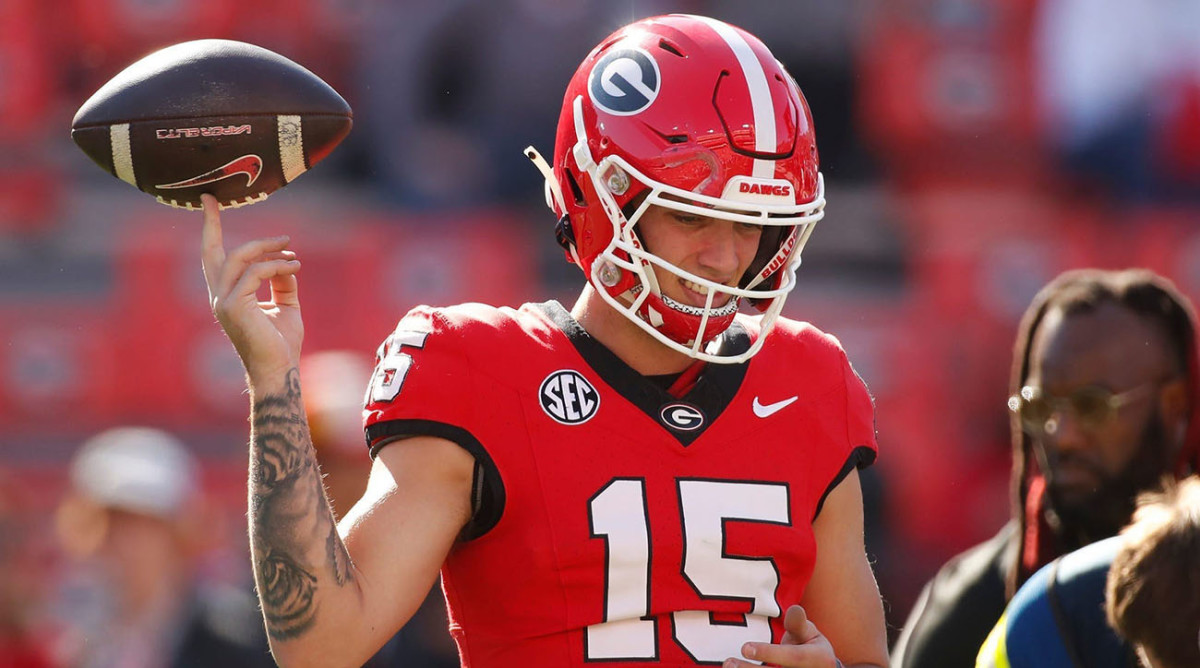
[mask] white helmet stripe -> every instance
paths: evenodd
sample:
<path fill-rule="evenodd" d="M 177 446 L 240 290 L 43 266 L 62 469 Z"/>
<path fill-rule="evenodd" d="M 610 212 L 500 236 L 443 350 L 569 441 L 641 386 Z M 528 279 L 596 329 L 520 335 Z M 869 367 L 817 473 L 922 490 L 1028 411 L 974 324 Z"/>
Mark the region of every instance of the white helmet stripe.
<path fill-rule="evenodd" d="M 764 153 L 774 153 L 777 149 L 777 140 L 774 110 L 770 90 L 764 69 L 751 47 L 739 33 L 726 23 L 706 17 L 695 16 L 706 23 L 726 41 L 738 60 L 749 87 L 755 127 L 755 150 Z M 752 176 L 756 178 L 774 178 L 775 161 L 760 159 L 754 159 Z"/>

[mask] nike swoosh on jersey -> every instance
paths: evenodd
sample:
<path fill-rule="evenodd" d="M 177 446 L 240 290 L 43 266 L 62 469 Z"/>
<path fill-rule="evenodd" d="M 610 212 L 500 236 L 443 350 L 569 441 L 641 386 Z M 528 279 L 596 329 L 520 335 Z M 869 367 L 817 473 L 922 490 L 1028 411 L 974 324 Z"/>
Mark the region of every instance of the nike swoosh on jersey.
<path fill-rule="evenodd" d="M 162 189 L 174 189 L 199 186 L 211 183 L 240 174 L 244 174 L 248 177 L 247 187 L 253 184 L 261 173 L 263 164 L 262 160 L 258 155 L 248 154 L 235 159 L 224 165 L 196 177 L 168 184 L 156 185 L 155 188 Z"/>
<path fill-rule="evenodd" d="M 768 404 L 762 404 L 757 396 L 753 399 L 753 411 L 756 416 L 760 418 L 766 418 L 770 416 L 789 405 L 798 399 L 797 395 L 783 400 Z"/>

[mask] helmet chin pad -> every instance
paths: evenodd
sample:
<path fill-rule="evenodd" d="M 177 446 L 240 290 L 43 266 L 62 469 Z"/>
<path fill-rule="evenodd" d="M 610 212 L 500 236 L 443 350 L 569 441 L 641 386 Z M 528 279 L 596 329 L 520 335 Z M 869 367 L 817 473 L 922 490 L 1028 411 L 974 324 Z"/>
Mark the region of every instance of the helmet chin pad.
<path fill-rule="evenodd" d="M 726 330 L 732 323 L 738 311 L 739 297 L 731 297 L 724 307 L 708 309 L 707 320 L 704 316 L 705 309 L 682 304 L 664 295 L 659 294 L 649 297 L 639 311 L 639 315 L 648 320 L 656 312 L 660 315 L 667 308 L 675 317 L 658 319 L 663 323 L 658 328 L 669 338 L 690 347 L 698 338 L 702 346 L 706 345 Z"/>

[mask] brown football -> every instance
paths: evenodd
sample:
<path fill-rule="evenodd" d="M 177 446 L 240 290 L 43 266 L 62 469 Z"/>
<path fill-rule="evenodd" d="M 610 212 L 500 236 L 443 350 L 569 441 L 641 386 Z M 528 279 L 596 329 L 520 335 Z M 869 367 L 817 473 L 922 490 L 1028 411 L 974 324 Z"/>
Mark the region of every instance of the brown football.
<path fill-rule="evenodd" d="M 207 39 L 175 44 L 140 59 L 107 82 L 80 107 L 72 123 L 72 139 L 93 160 L 110 173 L 171 206 L 198 210 L 202 193 L 212 193 L 224 209 L 258 202 L 304 173 L 331 152 L 352 129 L 352 112 L 346 101 L 317 75 L 283 56 L 254 45 L 229 40 Z"/>

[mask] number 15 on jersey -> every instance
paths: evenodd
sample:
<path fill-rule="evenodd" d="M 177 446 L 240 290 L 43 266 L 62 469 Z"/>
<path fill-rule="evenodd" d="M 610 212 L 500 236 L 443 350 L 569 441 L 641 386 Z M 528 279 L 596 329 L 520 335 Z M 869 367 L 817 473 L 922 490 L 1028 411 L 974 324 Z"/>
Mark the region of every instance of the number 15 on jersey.
<path fill-rule="evenodd" d="M 781 614 L 776 595 L 780 580 L 777 566 L 771 557 L 726 556 L 725 523 L 732 520 L 791 526 L 789 490 L 787 484 L 686 478 L 675 480 L 685 548 L 681 576 L 702 599 L 734 599 L 752 602 L 751 612 L 744 616 L 744 624 L 711 622 L 708 610 L 689 610 L 672 612 L 674 641 L 696 661 L 719 662 L 735 654 L 744 641 L 771 642 L 770 619 Z M 606 539 L 604 621 L 585 630 L 585 655 L 587 660 L 657 660 L 660 653 L 657 620 L 650 616 L 652 541 L 644 478 L 614 478 L 591 497 L 588 508 L 592 537 Z"/>

